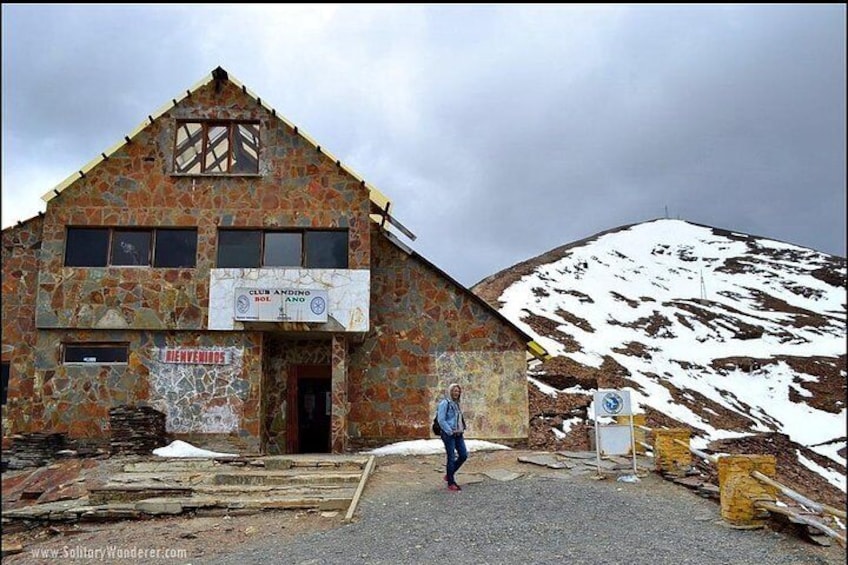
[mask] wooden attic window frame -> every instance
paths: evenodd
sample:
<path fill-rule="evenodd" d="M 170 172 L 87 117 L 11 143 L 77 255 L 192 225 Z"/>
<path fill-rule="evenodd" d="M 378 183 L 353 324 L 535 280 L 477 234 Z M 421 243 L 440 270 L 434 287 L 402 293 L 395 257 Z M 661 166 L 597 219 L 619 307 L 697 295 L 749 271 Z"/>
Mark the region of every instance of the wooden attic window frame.
<path fill-rule="evenodd" d="M 260 132 L 260 122 L 256 120 L 177 120 L 174 141 L 173 161 L 174 167 L 173 176 L 259 176 Z M 232 159 L 240 146 L 247 159 Z M 232 170 L 244 161 L 251 170 Z M 221 129 L 226 128 L 226 134 L 214 136 L 209 134 L 215 132 L 215 128 Z M 225 153 L 217 154 L 216 150 L 225 142 Z M 181 164 L 179 158 L 184 155 L 194 153 Z M 255 145 L 250 141 L 255 139 Z M 210 154 L 213 160 L 210 164 Z M 197 129 L 190 129 L 194 125 Z M 183 134 L 182 144 L 180 138 Z"/>

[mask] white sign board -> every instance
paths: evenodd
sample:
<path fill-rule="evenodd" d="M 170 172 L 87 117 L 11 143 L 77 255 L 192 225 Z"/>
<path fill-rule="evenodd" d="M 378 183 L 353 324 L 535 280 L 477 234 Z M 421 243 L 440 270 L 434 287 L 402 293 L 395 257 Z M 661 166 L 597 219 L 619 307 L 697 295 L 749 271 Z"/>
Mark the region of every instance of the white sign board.
<path fill-rule="evenodd" d="M 624 390 L 599 390 L 594 393 L 594 409 L 596 417 L 603 416 L 613 416 L 632 415 L 631 409 L 630 391 Z"/>
<path fill-rule="evenodd" d="M 234 320 L 243 321 L 293 322 L 326 323 L 328 319 L 328 290 L 269 288 L 236 288 L 234 294 Z"/>
<path fill-rule="evenodd" d="M 637 470 L 630 391 L 624 390 L 599 390 L 594 393 L 595 434 L 598 471 L 599 477 L 601 473 L 601 457 L 611 455 L 624 455 L 631 454 L 632 458 L 634 478 L 637 474 Z M 628 424 L 602 424 L 598 421 L 600 417 L 616 417 L 619 416 L 630 416 Z"/>
<path fill-rule="evenodd" d="M 599 450 L 601 456 L 610 455 L 629 455 L 631 452 L 632 439 L 630 425 L 605 425 L 598 428 Z"/>

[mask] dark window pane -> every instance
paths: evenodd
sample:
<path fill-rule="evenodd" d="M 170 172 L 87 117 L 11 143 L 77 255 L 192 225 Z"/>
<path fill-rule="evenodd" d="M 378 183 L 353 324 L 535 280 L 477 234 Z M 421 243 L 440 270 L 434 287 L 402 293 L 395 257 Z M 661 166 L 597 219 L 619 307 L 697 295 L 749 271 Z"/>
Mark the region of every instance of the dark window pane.
<path fill-rule="evenodd" d="M 64 347 L 64 363 L 126 363 L 128 355 L 128 345 L 78 344 L 66 344 Z"/>
<path fill-rule="evenodd" d="M 109 230 L 104 228 L 68 228 L 65 258 L 65 266 L 76 267 L 102 267 L 107 265 L 109 239 Z"/>
<path fill-rule="evenodd" d="M 348 231 L 307 231 L 305 235 L 306 260 L 305 267 L 310 268 L 337 268 L 346 269 L 348 265 Z"/>
<path fill-rule="evenodd" d="M 154 267 L 170 268 L 181 267 L 196 267 L 197 230 L 163 229 L 157 229 L 156 233 Z"/>
<path fill-rule="evenodd" d="M 2 389 L 0 389 L 0 400 L 2 400 L 2 404 L 5 405 L 7 401 L 7 395 L 10 372 L 10 363 L 3 362 L 2 365 L 2 375 L 0 375 L 0 384 L 2 385 Z"/>
<path fill-rule="evenodd" d="M 111 265 L 120 266 L 150 265 L 150 255 L 151 231 L 138 231 L 114 230 L 113 233 L 111 251 Z"/>
<path fill-rule="evenodd" d="M 284 267 L 289 266 L 300 267 L 302 263 L 302 253 L 301 248 L 302 234 L 298 232 L 294 233 L 288 232 L 270 232 L 265 234 L 265 242 L 263 262 L 263 266 L 268 267 Z"/>
<path fill-rule="evenodd" d="M 256 268 L 260 267 L 261 231 L 224 230 L 219 232 L 218 239 L 218 245 L 217 268 Z"/>

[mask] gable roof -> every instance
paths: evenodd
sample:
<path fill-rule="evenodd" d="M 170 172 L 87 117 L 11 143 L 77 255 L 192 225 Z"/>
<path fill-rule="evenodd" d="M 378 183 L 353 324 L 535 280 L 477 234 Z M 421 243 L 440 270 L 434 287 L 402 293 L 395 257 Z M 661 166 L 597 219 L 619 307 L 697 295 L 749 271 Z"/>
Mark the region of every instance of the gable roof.
<path fill-rule="evenodd" d="M 86 164 L 78 171 L 73 173 L 41 197 L 45 202 L 49 202 L 76 181 L 83 177 L 100 163 L 129 143 L 148 126 L 179 103 L 211 82 L 226 79 L 284 123 L 298 135 L 326 156 L 335 162 L 338 166 L 368 189 L 371 206 L 371 220 L 384 226 L 386 221 L 411 240 L 417 238 L 412 232 L 390 214 L 391 200 L 375 187 L 364 180 L 361 176 L 330 153 L 304 132 L 281 115 L 257 95 L 219 66 L 184 93 L 166 103 L 150 115 L 129 134 Z"/>

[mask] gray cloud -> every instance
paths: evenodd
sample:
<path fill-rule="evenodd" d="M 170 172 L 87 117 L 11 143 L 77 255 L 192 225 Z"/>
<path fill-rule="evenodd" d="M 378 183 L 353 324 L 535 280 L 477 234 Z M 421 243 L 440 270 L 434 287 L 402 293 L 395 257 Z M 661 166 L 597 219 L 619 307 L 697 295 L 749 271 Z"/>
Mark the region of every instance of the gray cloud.
<path fill-rule="evenodd" d="M 138 125 L 149 113 L 220 65 L 394 200 L 398 217 L 419 236 L 413 247 L 468 286 L 491 273 L 554 247 L 618 225 L 669 216 L 770 237 L 845 256 L 846 69 L 845 5 L 715 6 L 374 6 L 128 7 L 3 5 L 3 226 L 33 214 L 43 193 Z"/>

